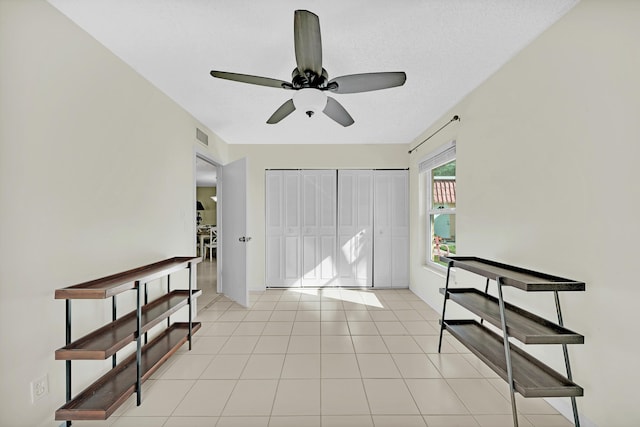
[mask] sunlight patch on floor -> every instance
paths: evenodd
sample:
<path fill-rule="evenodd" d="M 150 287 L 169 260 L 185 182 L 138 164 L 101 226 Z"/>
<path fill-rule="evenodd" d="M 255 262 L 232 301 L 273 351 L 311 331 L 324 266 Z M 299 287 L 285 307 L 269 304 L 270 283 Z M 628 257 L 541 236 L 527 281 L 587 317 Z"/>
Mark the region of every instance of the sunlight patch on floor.
<path fill-rule="evenodd" d="M 305 295 L 320 296 L 324 298 L 328 298 L 346 302 L 364 305 L 379 308 L 384 308 L 384 306 L 378 297 L 373 292 L 366 290 L 339 288 L 333 288 L 329 289 L 325 288 L 287 288 L 286 292 L 296 293 Z"/>

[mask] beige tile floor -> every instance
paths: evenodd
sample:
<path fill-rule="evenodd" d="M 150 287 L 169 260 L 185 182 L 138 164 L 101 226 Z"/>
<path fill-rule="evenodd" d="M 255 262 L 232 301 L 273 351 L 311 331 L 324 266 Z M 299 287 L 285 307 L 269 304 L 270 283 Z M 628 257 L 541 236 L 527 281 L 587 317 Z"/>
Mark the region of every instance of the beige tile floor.
<path fill-rule="evenodd" d="M 445 336 L 442 353 L 437 352 L 439 315 L 409 290 L 300 289 L 270 290 L 252 295 L 252 307 L 246 309 L 215 293 L 215 261 L 199 264 L 199 285 L 204 291 L 198 302 L 200 308 L 197 320 L 202 322 L 202 329 L 194 336 L 192 352 L 183 347 L 143 386 L 143 404 L 136 408 L 134 396 L 105 422 L 74 422 L 74 426 L 111 427 L 221 427 L 235 426 L 285 427 L 348 427 L 373 426 L 377 427 L 512 426 L 512 418 L 506 383 L 450 336 Z M 565 427 L 573 425 L 542 399 L 524 399 L 517 395 L 520 427 Z"/>

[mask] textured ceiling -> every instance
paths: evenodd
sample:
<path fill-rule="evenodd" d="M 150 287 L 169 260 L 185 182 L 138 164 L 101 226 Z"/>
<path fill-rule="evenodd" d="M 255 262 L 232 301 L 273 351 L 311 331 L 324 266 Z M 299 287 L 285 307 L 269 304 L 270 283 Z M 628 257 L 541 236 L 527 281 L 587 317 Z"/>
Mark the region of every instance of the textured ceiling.
<path fill-rule="evenodd" d="M 409 143 L 576 4 L 577 0 L 282 0 L 264 1 L 242 0 L 48 0 L 52 4 L 228 143 L 235 144 Z M 211 78 L 209 70 L 217 70 L 256 75 L 290 81 L 295 64 L 293 37 L 293 17 L 295 9 L 308 9 L 319 16 L 323 47 L 323 65 L 331 78 L 347 74 L 386 71 L 406 71 L 407 79 L 405 86 L 368 93 L 333 95 L 349 112 L 356 122 L 345 129 L 321 113 L 308 118 L 298 111 L 273 126 L 265 123 L 274 111 L 292 95 L 291 91 Z"/>

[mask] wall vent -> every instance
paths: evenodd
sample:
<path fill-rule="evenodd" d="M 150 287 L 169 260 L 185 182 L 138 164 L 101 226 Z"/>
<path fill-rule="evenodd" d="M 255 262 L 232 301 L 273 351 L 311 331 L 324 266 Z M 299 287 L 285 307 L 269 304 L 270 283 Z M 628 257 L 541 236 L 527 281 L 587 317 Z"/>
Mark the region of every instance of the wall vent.
<path fill-rule="evenodd" d="M 203 144 L 208 146 L 208 135 L 198 128 L 196 128 L 196 138 Z"/>

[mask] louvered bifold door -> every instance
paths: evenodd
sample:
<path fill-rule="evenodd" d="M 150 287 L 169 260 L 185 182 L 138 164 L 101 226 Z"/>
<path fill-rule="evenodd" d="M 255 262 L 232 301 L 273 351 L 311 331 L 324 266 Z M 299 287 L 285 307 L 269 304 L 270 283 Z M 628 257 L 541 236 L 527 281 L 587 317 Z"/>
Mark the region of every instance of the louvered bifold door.
<path fill-rule="evenodd" d="M 382 170 L 374 172 L 374 277 L 373 281 L 374 287 L 409 287 L 409 230 L 408 199 L 408 170 Z"/>
<path fill-rule="evenodd" d="M 302 235 L 302 286 L 323 286 L 334 285 L 336 273 L 336 188 L 337 170 L 306 170 L 301 172 L 301 184 L 302 188 L 301 203 L 302 221 L 301 225 Z"/>
<path fill-rule="evenodd" d="M 373 170 L 338 170 L 338 246 L 337 253 L 338 259 L 337 266 L 338 284 L 342 286 L 372 286 L 373 256 L 372 248 L 373 204 Z"/>
<path fill-rule="evenodd" d="M 300 171 L 279 171 L 266 171 L 266 267 L 266 286 L 301 286 L 301 268 L 300 204 Z"/>

